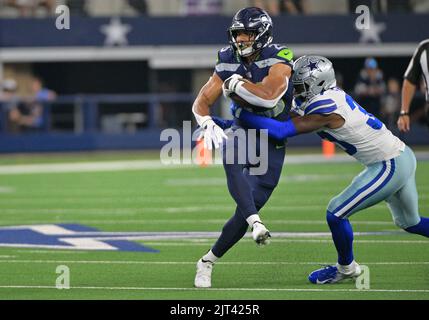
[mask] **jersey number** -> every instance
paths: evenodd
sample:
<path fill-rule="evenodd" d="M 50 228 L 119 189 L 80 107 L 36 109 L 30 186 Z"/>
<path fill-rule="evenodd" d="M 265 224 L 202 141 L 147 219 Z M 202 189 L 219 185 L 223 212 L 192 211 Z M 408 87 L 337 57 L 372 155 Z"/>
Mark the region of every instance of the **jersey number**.
<path fill-rule="evenodd" d="M 354 155 L 357 151 L 356 147 L 346 142 L 339 140 L 338 140 L 333 136 L 326 132 L 322 131 L 317 133 L 321 138 L 335 143 L 339 145 L 344 151 L 350 155 Z"/>
<path fill-rule="evenodd" d="M 351 109 L 353 110 L 357 107 L 364 115 L 368 116 L 367 125 L 376 130 L 380 130 L 384 124 L 373 115 L 369 113 L 363 108 L 350 96 L 346 94 L 346 100 Z M 346 142 L 338 140 L 333 136 L 326 132 L 322 131 L 317 134 L 322 138 L 337 144 L 341 147 L 350 155 L 354 155 L 357 151 L 356 147 Z"/>
<path fill-rule="evenodd" d="M 383 124 L 380 120 L 370 113 L 369 113 L 363 108 L 350 96 L 346 94 L 346 100 L 351 109 L 353 110 L 357 107 L 364 114 L 368 116 L 368 119 L 366 123 L 368 125 L 372 128 L 376 130 L 380 130 L 382 128 Z"/>

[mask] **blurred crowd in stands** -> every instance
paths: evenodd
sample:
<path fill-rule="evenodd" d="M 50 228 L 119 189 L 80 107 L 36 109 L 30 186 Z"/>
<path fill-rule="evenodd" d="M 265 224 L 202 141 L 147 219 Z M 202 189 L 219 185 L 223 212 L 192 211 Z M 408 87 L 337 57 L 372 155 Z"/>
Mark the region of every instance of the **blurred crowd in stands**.
<path fill-rule="evenodd" d="M 355 8 L 359 5 L 367 5 L 375 13 L 386 13 L 429 12 L 429 1 L 424 0 L 305 0 L 179 0 L 62 0 L 0 0 L 0 17 L 44 17 L 55 14 L 55 7 L 62 4 L 67 5 L 73 14 L 93 16 L 114 15 L 125 15 L 129 16 L 146 15 L 159 16 L 170 15 L 232 15 L 240 8 L 248 6 L 257 6 L 265 9 L 273 16 L 285 14 L 342 14 L 355 13 Z"/>
<path fill-rule="evenodd" d="M 36 132 L 41 130 L 44 124 L 44 115 L 43 111 L 46 102 L 51 102 L 55 100 L 57 96 L 55 92 L 44 87 L 41 79 L 37 77 L 33 77 L 28 89 L 29 95 L 22 95 L 18 93 L 18 84 L 16 80 L 12 79 L 5 79 L 0 84 L 0 104 L 2 104 L 2 113 L 7 120 L 4 122 L 7 126 L 6 131 L 10 133 L 27 132 Z"/>
<path fill-rule="evenodd" d="M 45 118 L 43 110 L 47 103 L 54 102 L 58 94 L 43 85 L 43 80 L 37 77 L 33 77 L 28 81 L 20 82 L 12 78 L 7 78 L 0 83 L 0 102 L 2 112 L 7 121 L 7 131 L 12 133 L 21 132 L 31 132 L 43 130 Z M 369 57 L 365 61 L 354 85 L 348 84 L 347 91 L 352 94 L 358 103 L 370 113 L 382 120 L 388 128 L 394 130 L 401 107 L 401 93 L 402 79 L 392 78 L 385 79 L 383 72 L 375 58 Z M 162 127 L 174 127 L 181 124 L 186 119 L 186 113 L 176 111 L 182 108 L 187 108 L 186 104 L 172 103 L 161 104 L 158 111 L 159 116 L 156 124 Z M 425 123 L 424 111 L 425 101 L 424 97 L 425 87 L 423 79 L 415 96 L 411 109 L 411 121 Z M 160 94 L 180 92 L 179 88 L 174 85 L 174 81 L 164 83 L 158 89 Z M 338 87 L 343 88 L 343 76 L 338 69 L 336 73 Z"/>

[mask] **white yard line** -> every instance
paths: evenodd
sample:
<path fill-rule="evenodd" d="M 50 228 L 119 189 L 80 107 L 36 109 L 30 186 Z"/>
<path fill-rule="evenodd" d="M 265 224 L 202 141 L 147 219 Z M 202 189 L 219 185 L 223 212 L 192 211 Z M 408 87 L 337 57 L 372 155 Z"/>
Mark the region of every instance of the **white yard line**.
<path fill-rule="evenodd" d="M 215 238 L 219 237 L 220 232 L 216 231 L 152 231 L 130 232 L 121 232 L 115 231 L 111 232 L 97 231 L 79 231 L 71 234 L 81 237 L 85 236 L 94 240 L 167 240 L 174 239 L 178 240 L 187 239 L 196 239 Z M 306 238 L 331 237 L 331 232 L 272 232 L 272 238 Z M 377 236 L 394 235 L 399 236 L 407 234 L 403 231 L 398 231 L 382 231 L 354 232 L 355 236 Z M 31 228 L 36 228 L 33 226 L 8 226 L 6 227 L 1 227 L 0 230 L 19 230 Z M 54 230 L 50 235 L 54 235 L 65 236 L 59 230 L 57 234 Z M 246 238 L 251 238 L 251 233 L 247 232 L 244 236 Z M 0 246 L 6 246 L 9 244 L 0 244 Z M 41 224 L 40 228 L 45 227 Z"/>
<path fill-rule="evenodd" d="M 373 292 L 396 293 L 429 293 L 429 290 L 423 289 L 370 289 L 366 290 L 352 289 L 332 289 L 310 288 L 212 288 L 206 289 L 186 287 L 181 288 L 179 287 L 116 287 L 94 286 L 71 286 L 69 290 L 94 290 L 117 291 L 238 291 L 259 292 L 264 291 L 268 292 L 272 291 L 277 292 L 357 292 L 364 293 Z M 32 285 L 1 285 L 0 289 L 50 289 L 59 290 L 54 286 Z"/>
<path fill-rule="evenodd" d="M 140 208 L 131 207 L 111 208 L 102 207 L 98 208 L 39 208 L 35 207 L 31 208 L 0 208 L 1 214 L 17 214 L 22 213 L 41 214 L 84 213 L 89 215 L 94 214 L 94 215 L 111 213 L 130 214 L 128 215 L 142 214 L 148 211 L 152 212 L 172 214 L 179 213 L 195 213 L 207 211 L 213 212 L 224 211 L 228 211 L 233 212 L 235 206 L 231 205 L 207 205 L 203 206 L 194 206 L 172 207 L 153 207 L 143 206 Z M 265 211 L 283 212 L 298 211 L 307 211 L 316 210 L 324 213 L 326 209 L 326 204 L 316 205 L 289 205 L 285 204 L 284 206 L 268 206 L 262 210 Z M 389 210 L 383 202 L 382 204 L 371 207 L 370 210 L 382 210 L 389 214 Z M 420 208 L 429 208 L 429 205 L 421 205 Z"/>
<path fill-rule="evenodd" d="M 39 260 L 32 259 L 30 260 L 21 259 L 17 260 L 0 260 L 0 264 L 17 264 L 21 263 L 28 264 L 95 264 L 103 265 L 101 264 L 114 265 L 171 265 L 175 266 L 180 265 L 195 265 L 197 261 L 138 261 L 116 260 Z M 274 262 L 260 261 L 242 261 L 240 262 L 217 262 L 216 265 L 275 265 L 326 265 L 333 264 L 326 262 L 301 262 L 279 261 Z M 420 261 L 422 262 L 415 261 L 411 262 L 407 261 L 408 262 L 358 262 L 363 265 L 382 265 L 386 266 L 409 265 L 429 265 L 429 261 Z"/>
<path fill-rule="evenodd" d="M 140 219 L 114 220 L 110 219 L 102 220 L 96 220 L 81 218 L 79 218 L 79 222 L 83 224 L 90 224 L 107 225 L 114 224 L 127 225 L 131 224 L 148 225 L 158 224 L 162 225 L 177 224 L 224 224 L 227 219 L 212 219 L 208 220 L 184 219 Z M 321 220 L 276 220 L 264 219 L 265 224 L 299 225 L 326 225 L 328 222 Z M 394 225 L 392 221 L 352 221 L 352 225 L 369 225 L 392 226 Z M 23 221 L 2 219 L 1 223 L 5 225 L 16 224 L 22 223 Z M 25 220 L 25 224 L 37 224 L 44 223 L 44 220 Z M 62 223 L 71 223 L 64 220 L 62 220 Z"/>
<path fill-rule="evenodd" d="M 198 168 L 198 165 L 176 164 L 164 165 L 158 160 L 127 160 L 123 161 L 107 161 L 89 162 L 67 163 L 53 163 L 35 164 L 13 165 L 0 165 L 0 175 L 6 175 L 48 173 L 63 173 L 86 172 L 118 171 L 137 170 L 155 170 L 166 169 L 189 168 Z M 347 155 L 337 155 L 333 158 L 329 159 L 324 158 L 322 154 L 309 154 L 307 155 L 288 155 L 285 161 L 286 165 L 297 164 L 320 163 L 333 163 L 356 162 L 353 158 Z M 429 158 L 429 152 L 416 152 L 417 159 L 426 160 Z"/>
<path fill-rule="evenodd" d="M 331 174 L 289 174 L 282 177 L 281 176 L 280 183 L 303 182 L 328 181 L 350 180 L 356 175 L 350 174 L 335 175 Z M 226 184 L 226 177 L 220 178 L 207 178 L 203 179 L 197 178 L 182 178 L 168 179 L 164 181 L 164 184 L 168 186 L 220 186 Z"/>
<path fill-rule="evenodd" d="M 371 244 L 398 244 L 402 245 L 409 244 L 418 244 L 429 245 L 429 241 L 423 240 L 356 240 L 355 238 L 354 243 Z M 213 243 L 213 238 L 204 242 L 173 242 L 171 241 L 161 242 L 145 241 L 144 244 L 150 246 L 181 246 L 185 247 L 196 246 L 206 246 Z M 272 239 L 271 244 L 282 243 L 303 243 L 326 244 L 333 244 L 332 240 L 330 239 L 323 240 L 319 239 Z M 239 241 L 248 242 L 253 242 L 253 239 L 242 239 Z"/>
<path fill-rule="evenodd" d="M 6 186 L 0 186 L 0 194 L 5 194 L 14 193 L 16 192 L 15 188 L 10 187 Z"/>

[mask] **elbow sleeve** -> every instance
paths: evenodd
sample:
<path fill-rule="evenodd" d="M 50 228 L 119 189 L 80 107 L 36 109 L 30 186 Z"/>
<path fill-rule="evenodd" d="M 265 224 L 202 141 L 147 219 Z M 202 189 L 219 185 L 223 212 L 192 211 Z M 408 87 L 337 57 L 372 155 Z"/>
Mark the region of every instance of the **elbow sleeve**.
<path fill-rule="evenodd" d="M 280 93 L 280 95 L 274 99 L 270 100 L 266 99 L 264 99 L 254 94 L 247 90 L 244 86 L 245 82 L 239 82 L 235 91 L 235 93 L 245 100 L 249 103 L 253 105 L 265 108 L 270 109 L 274 108 L 286 92 L 288 87 L 288 78 L 286 78 L 286 86 L 284 91 Z"/>

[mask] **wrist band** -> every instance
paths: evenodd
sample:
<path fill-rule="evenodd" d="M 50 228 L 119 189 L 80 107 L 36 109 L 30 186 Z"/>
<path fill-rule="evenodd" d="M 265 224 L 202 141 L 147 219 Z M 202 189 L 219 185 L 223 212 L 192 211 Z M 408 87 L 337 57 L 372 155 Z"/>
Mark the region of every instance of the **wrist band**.
<path fill-rule="evenodd" d="M 399 115 L 400 117 L 403 116 L 409 116 L 409 112 L 403 111 L 401 111 Z"/>

